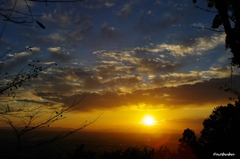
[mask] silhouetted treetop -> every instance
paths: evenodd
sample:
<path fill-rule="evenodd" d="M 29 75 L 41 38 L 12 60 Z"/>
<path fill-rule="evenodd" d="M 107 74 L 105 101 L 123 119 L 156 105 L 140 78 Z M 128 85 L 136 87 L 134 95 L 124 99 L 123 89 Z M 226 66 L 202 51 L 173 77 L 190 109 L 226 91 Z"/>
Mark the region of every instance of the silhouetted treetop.
<path fill-rule="evenodd" d="M 197 138 L 194 131 L 188 128 L 186 129 L 185 129 L 182 135 L 182 138 L 179 139 L 180 144 L 179 145 L 178 151 L 179 157 L 180 158 L 184 159 L 185 158 L 192 159 L 196 159 L 197 140 Z"/>

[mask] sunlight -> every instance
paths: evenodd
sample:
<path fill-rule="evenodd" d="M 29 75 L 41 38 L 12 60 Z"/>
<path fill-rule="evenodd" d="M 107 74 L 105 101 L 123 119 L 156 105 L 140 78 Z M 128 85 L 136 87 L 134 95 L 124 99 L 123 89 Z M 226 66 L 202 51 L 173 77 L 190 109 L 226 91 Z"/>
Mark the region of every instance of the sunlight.
<path fill-rule="evenodd" d="M 151 126 L 155 125 L 156 121 L 157 122 L 154 118 L 154 117 L 150 115 L 145 115 L 147 116 L 143 116 L 145 117 L 143 118 L 141 123 L 147 126 Z"/>

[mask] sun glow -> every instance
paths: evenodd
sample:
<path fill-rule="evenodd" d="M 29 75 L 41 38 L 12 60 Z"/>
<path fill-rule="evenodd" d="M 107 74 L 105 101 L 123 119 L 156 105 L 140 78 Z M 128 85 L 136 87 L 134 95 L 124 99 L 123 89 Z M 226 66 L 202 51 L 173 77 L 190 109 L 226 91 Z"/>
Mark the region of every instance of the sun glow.
<path fill-rule="evenodd" d="M 155 125 L 156 121 L 153 116 L 149 115 L 147 115 L 143 118 L 141 123 L 147 126 L 151 126 Z"/>

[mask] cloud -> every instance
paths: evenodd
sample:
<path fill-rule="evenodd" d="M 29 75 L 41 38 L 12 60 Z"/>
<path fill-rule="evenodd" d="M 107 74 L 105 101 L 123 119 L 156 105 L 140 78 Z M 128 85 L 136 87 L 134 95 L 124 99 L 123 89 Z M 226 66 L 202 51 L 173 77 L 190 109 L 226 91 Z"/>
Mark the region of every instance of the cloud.
<path fill-rule="evenodd" d="M 34 80 L 34 81 L 31 85 L 34 89 L 36 95 L 40 96 L 45 99 L 50 100 L 52 99 L 57 100 L 64 98 L 66 96 L 70 96 L 79 92 L 83 91 L 87 91 L 91 90 L 94 86 L 92 74 L 79 68 L 69 67 L 59 67 L 55 68 L 53 67 L 52 69 L 45 73 L 40 75 L 38 79 Z"/>
<path fill-rule="evenodd" d="M 95 10 L 105 8 L 106 10 L 106 7 L 109 8 L 113 7 L 115 5 L 116 1 L 117 0 L 109 0 L 111 1 L 107 0 L 97 0 L 93 2 L 91 1 L 84 1 L 86 2 L 82 3 L 82 7 L 83 6 L 88 9 Z"/>
<path fill-rule="evenodd" d="M 105 4 L 108 8 L 114 6 L 114 3 L 106 2 Z"/>
<path fill-rule="evenodd" d="M 202 52 L 216 48 L 219 45 L 223 45 L 225 41 L 225 34 L 213 34 L 213 35 L 209 37 L 197 38 L 196 41 L 195 46 L 197 53 L 201 54 Z"/>
<path fill-rule="evenodd" d="M 70 10 L 63 6 L 56 9 L 52 12 L 47 14 L 45 13 L 42 18 L 44 21 L 49 22 L 53 24 L 56 24 L 61 27 L 67 27 L 71 25 L 71 27 L 75 27 L 81 25 L 85 25 L 85 23 L 91 23 L 91 17 L 85 14 L 79 14 L 79 12 L 75 9 L 70 9 Z"/>
<path fill-rule="evenodd" d="M 27 101 L 27 103 L 36 104 L 47 106 L 53 107 L 52 106 L 56 105 L 56 103 L 52 102 L 44 101 L 34 100 L 24 99 L 20 99 L 15 101 L 20 102 L 26 103 Z"/>
<path fill-rule="evenodd" d="M 31 28 L 33 32 L 26 32 L 30 35 L 35 35 L 34 32 L 40 36 L 31 36 L 28 43 L 32 43 L 31 39 L 40 46 L 32 48 L 33 52 L 39 51 L 43 57 L 59 63 L 64 63 L 65 67 L 51 68 L 30 84 L 33 90 L 35 96 L 40 97 L 53 103 L 61 103 L 75 94 L 84 94 L 84 92 L 95 92 L 88 96 L 90 100 L 86 100 L 89 106 L 83 110 L 106 109 L 119 108 L 125 106 L 130 108 L 134 106 L 144 108 L 144 104 L 152 106 L 160 109 L 163 105 L 167 108 L 177 107 L 182 108 L 187 106 L 194 107 L 211 103 L 220 103 L 225 100 L 217 97 L 218 91 L 215 96 L 216 89 L 210 86 L 216 86 L 230 76 L 231 67 L 223 67 L 224 61 L 225 56 L 219 55 L 217 64 L 213 64 L 197 63 L 197 59 L 204 60 L 214 59 L 215 52 L 220 46 L 224 44 L 224 34 L 219 34 L 197 33 L 193 35 L 189 29 L 188 23 L 183 24 L 183 21 L 191 16 L 189 8 L 177 3 L 169 2 L 152 7 L 161 1 L 145 2 L 136 0 L 132 0 L 126 3 L 118 1 L 98 0 L 100 1 L 88 1 L 80 4 L 81 10 L 63 6 L 57 7 L 55 11 L 50 12 L 46 11 L 45 15 L 42 19 L 44 25 L 48 26 L 48 30 L 40 31 Z M 20 63 L 26 63 L 32 56 L 31 52 L 18 52 L 16 60 L 11 61 L 13 65 L 7 65 L 9 68 L 18 67 Z M 103 21 L 99 21 L 100 12 L 107 18 Z M 213 90 L 212 95 L 206 95 Z M 81 50 L 82 54 L 75 54 Z M 46 51 L 51 54 L 42 54 Z M 183 32 L 188 27 L 187 33 Z M 200 66 L 196 71 L 196 65 Z M 126 17 L 130 18 L 125 22 Z M 220 97 L 224 96 L 220 92 Z M 220 78 L 218 80 L 211 78 Z M 240 71 L 236 70 L 236 74 Z"/>
<path fill-rule="evenodd" d="M 121 8 L 117 15 L 125 17 L 130 15 L 132 11 L 133 6 L 139 2 L 138 0 L 132 0 L 128 1 L 128 3 L 124 4 Z"/>
<path fill-rule="evenodd" d="M 23 51 L 12 53 L 9 52 L 7 55 L 9 58 L 8 60 L 3 63 L 3 67 L 1 68 L 1 72 L 7 72 L 9 73 L 15 69 L 18 69 L 14 71 L 20 71 L 19 67 L 20 68 L 24 68 L 24 66 L 26 66 L 29 62 L 29 61 L 31 58 L 33 54 L 33 51 L 25 50 L 27 51 Z"/>
<path fill-rule="evenodd" d="M 190 54 L 192 53 L 194 49 L 189 47 L 186 47 L 182 45 L 178 45 L 166 44 L 162 43 L 164 44 L 161 44 L 157 46 L 159 48 L 159 52 L 160 51 L 166 50 L 171 52 L 169 53 L 173 56 L 186 56 L 186 54 Z"/>
<path fill-rule="evenodd" d="M 168 61 L 170 62 L 164 61 L 166 62 L 161 62 L 161 61 L 157 59 L 145 58 L 140 58 L 142 59 L 138 60 L 138 65 L 137 70 L 145 72 L 160 73 L 168 73 L 173 72 L 182 67 L 183 65 L 184 64 L 180 64 L 176 62 L 172 62 Z"/>
<path fill-rule="evenodd" d="M 64 36 L 59 33 L 54 33 L 50 35 L 49 36 L 49 40 L 55 42 L 64 42 L 65 41 Z"/>
<path fill-rule="evenodd" d="M 55 60 L 62 62 L 68 62 L 72 59 L 69 52 L 64 49 L 65 48 L 57 47 L 51 47 L 47 49 L 51 52 L 51 57 L 54 61 Z"/>
<path fill-rule="evenodd" d="M 28 52 L 22 51 L 24 52 L 15 53 L 15 55 L 13 56 L 18 57 L 28 56 L 32 53 L 30 52 Z"/>
<path fill-rule="evenodd" d="M 104 38 L 108 38 L 112 39 L 117 37 L 118 35 L 118 34 L 115 28 L 113 27 L 108 26 L 107 22 L 106 24 L 105 22 L 102 26 L 101 31 L 101 33 Z"/>
<path fill-rule="evenodd" d="M 205 71 L 203 71 L 203 75 L 202 77 L 206 79 L 213 78 L 219 78 L 230 77 L 231 69 L 231 67 L 230 66 L 227 66 L 223 67 L 210 67 L 210 69 Z M 240 72 L 240 71 L 236 69 L 237 70 L 233 71 L 233 74 L 239 74 Z"/>
<path fill-rule="evenodd" d="M 51 44 L 55 44 L 59 45 L 59 42 L 63 48 L 64 47 L 68 46 L 75 47 L 86 38 L 88 37 L 90 32 L 92 28 L 92 17 L 89 15 L 83 13 L 79 13 L 79 10 L 74 9 L 70 10 L 66 9 L 66 7 L 60 6 L 52 12 L 50 13 L 45 13 L 43 17 L 43 22 L 47 27 L 48 25 L 48 29 L 51 33 L 51 34 L 39 36 L 37 41 L 41 41 L 41 43 L 43 42 L 49 45 L 49 43 Z M 58 26 L 57 29 L 52 27 L 53 26 Z"/>
<path fill-rule="evenodd" d="M 40 47 L 31 47 L 29 50 L 33 52 L 39 52 L 40 51 Z"/>
<path fill-rule="evenodd" d="M 86 105 L 82 109 L 81 107 L 80 111 L 106 110 L 110 110 L 118 108 L 120 109 L 126 109 L 130 110 L 135 108 L 136 106 L 138 111 L 149 109 L 154 109 L 152 110 L 161 109 L 172 109 L 193 108 L 197 108 L 206 107 L 210 108 L 229 103 L 228 94 L 218 88 L 228 82 L 227 78 L 223 79 L 212 79 L 207 81 L 196 83 L 192 85 L 187 84 L 177 87 L 166 87 L 151 89 L 141 90 L 137 90 L 132 92 L 126 93 L 119 91 L 104 91 L 97 93 L 92 93 L 86 96 L 82 104 Z M 239 76 L 234 79 L 239 80 Z"/>
<path fill-rule="evenodd" d="M 47 36 L 42 36 L 38 37 L 38 41 L 40 41 L 46 44 L 59 45 L 60 43 L 62 47 L 67 46 L 76 47 L 79 43 L 79 42 L 83 41 L 84 37 L 84 36 L 86 33 L 88 31 L 81 28 L 80 28 L 76 30 L 66 31 L 60 31 L 56 33 L 53 33 Z M 67 44 L 69 45 L 66 45 Z"/>
<path fill-rule="evenodd" d="M 181 16 L 182 12 L 180 11 L 177 12 L 179 13 L 175 13 L 176 11 L 172 9 L 172 5 L 170 8 L 168 5 L 158 10 L 154 9 L 150 10 L 147 11 L 147 15 L 146 12 L 141 12 L 140 15 L 137 16 L 137 22 L 136 22 L 134 27 L 133 30 L 138 30 L 142 35 L 143 36 L 149 36 L 151 40 L 155 38 L 160 38 L 158 37 L 164 38 L 168 38 L 162 36 L 168 36 L 172 34 L 174 33 L 172 29 L 173 26 L 178 24 L 183 21 L 183 17 L 185 16 Z M 161 33 L 165 32 L 169 34 L 169 35 L 163 34 Z M 154 18 L 156 16 L 159 18 Z M 165 13 L 164 10 L 167 10 Z"/>
<path fill-rule="evenodd" d="M 48 48 L 49 51 L 53 52 L 57 52 L 61 50 L 61 47 L 51 47 L 53 48 Z"/>
<path fill-rule="evenodd" d="M 135 72 L 141 70 L 139 69 L 131 70 L 131 66 L 122 66 L 114 62 L 113 63 L 103 62 L 101 65 L 85 70 L 78 68 L 71 67 L 55 68 L 51 74 L 45 74 L 37 81 L 31 85 L 35 91 L 35 95 L 52 102 L 62 103 L 69 99 L 79 92 L 83 95 L 86 92 L 95 92 L 88 95 L 84 102 L 87 107 L 82 109 L 85 111 L 90 111 L 95 110 L 121 108 L 125 106 L 129 107 L 136 106 L 140 103 L 144 103 L 149 106 L 155 106 L 151 109 L 162 109 L 163 107 L 168 109 L 190 107 L 214 106 L 228 102 L 228 95 L 221 90 L 219 88 L 230 81 L 229 76 L 229 67 L 217 68 L 212 68 L 207 71 L 192 71 L 184 73 L 178 72 L 169 72 L 165 74 L 158 74 L 151 71 L 145 73 Z M 104 56 L 109 56 L 113 58 L 119 58 L 113 54 L 109 55 L 106 51 Z M 239 81 L 240 76 L 234 76 L 232 81 Z M 52 51 L 58 51 L 61 49 L 57 47 L 55 48 L 51 48 Z"/>
<path fill-rule="evenodd" d="M 130 73 L 134 71 L 145 72 L 156 72 L 154 73 L 172 72 L 184 66 L 183 64 L 170 60 L 166 58 L 165 57 L 162 52 L 163 50 L 158 47 L 154 48 L 155 47 L 149 48 L 148 47 L 142 48 L 137 47 L 132 49 L 121 51 L 116 50 L 112 51 L 108 51 L 102 50 L 103 51 L 94 52 L 95 56 L 96 55 L 102 60 L 107 59 L 104 61 L 109 61 L 110 59 L 116 61 L 116 64 L 121 65 L 130 66 L 127 68 L 132 69 L 132 71 L 127 71 Z"/>
<path fill-rule="evenodd" d="M 130 4 L 125 4 L 121 10 L 119 11 L 118 15 L 123 16 L 128 16 L 131 12 Z"/>

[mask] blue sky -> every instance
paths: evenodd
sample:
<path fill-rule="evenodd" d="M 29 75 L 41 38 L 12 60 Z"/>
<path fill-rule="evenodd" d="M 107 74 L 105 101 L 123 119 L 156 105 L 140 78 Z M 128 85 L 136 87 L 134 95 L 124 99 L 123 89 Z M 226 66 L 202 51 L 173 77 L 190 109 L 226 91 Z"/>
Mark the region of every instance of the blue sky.
<path fill-rule="evenodd" d="M 82 2 L 57 4 L 51 3 L 28 3 L 34 15 L 42 15 L 33 18 L 42 23 L 47 29 L 41 29 L 34 21 L 33 26 L 18 25 L 8 22 L 1 38 L 0 49 L 3 54 L 9 49 L 13 49 L 6 56 L 14 56 L 3 67 L 3 71 L 17 72 L 32 60 L 39 60 L 43 63 L 56 62 L 59 66 L 53 66 L 36 80 L 23 88 L 15 100 L 36 103 L 43 102 L 53 106 L 61 104 L 67 99 L 77 94 L 92 92 L 85 101 L 86 106 L 80 111 L 96 111 L 103 112 L 107 110 L 126 108 L 127 105 L 132 111 L 136 106 L 140 110 L 153 110 L 179 108 L 194 108 L 204 107 L 211 109 L 216 106 L 228 103 L 228 95 L 218 88 L 230 81 L 230 59 L 231 55 L 224 45 L 225 34 L 192 27 L 203 27 L 210 28 L 214 14 L 203 11 L 195 8 L 191 0 L 170 0 L 166 1 L 154 0 L 149 1 L 145 0 L 86 0 Z M 28 9 L 23 1 L 18 1 L 17 6 L 18 10 L 28 13 Z M 196 4 L 202 7 L 207 6 L 205 1 L 201 1 Z M 21 51 L 27 46 L 32 47 L 32 51 Z M 234 68 L 234 75 L 239 74 L 239 69 Z M 234 80 L 236 85 L 239 77 L 235 76 Z M 197 118 L 202 118 L 207 115 L 200 114 Z M 12 6 L 11 2 L 7 2 L 6 6 Z M 4 21 L 0 21 L 2 27 Z"/>

